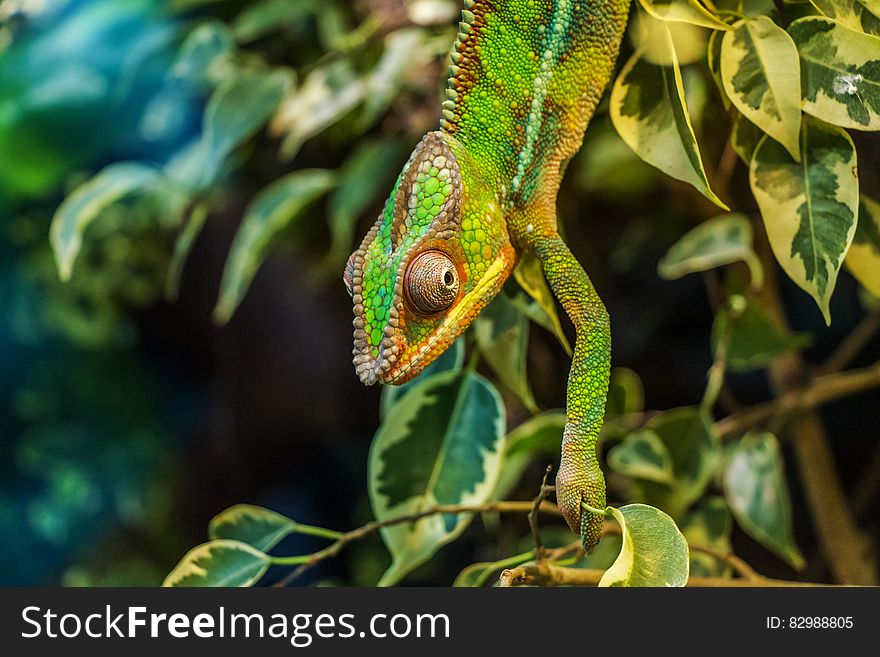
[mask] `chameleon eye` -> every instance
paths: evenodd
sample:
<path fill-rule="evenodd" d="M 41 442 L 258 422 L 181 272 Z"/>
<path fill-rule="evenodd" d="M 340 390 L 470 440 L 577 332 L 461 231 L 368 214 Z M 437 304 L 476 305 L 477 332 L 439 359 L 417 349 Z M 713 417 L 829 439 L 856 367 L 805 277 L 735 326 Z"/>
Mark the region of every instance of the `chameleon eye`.
<path fill-rule="evenodd" d="M 448 309 L 457 298 L 460 285 L 458 273 L 452 260 L 444 253 L 437 251 L 427 251 L 416 256 L 409 265 L 405 273 L 404 286 L 407 300 L 420 314 L 431 315 Z"/>

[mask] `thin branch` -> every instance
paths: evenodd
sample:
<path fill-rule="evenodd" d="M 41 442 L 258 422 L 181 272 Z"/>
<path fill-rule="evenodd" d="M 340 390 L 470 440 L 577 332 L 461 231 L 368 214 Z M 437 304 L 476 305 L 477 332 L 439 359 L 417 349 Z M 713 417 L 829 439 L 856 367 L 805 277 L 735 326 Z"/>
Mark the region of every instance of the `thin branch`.
<path fill-rule="evenodd" d="M 842 373 L 832 374 L 817 377 L 802 388 L 785 393 L 771 401 L 753 406 L 745 410 L 731 415 L 715 423 L 715 430 L 722 437 L 735 435 L 778 415 L 786 415 L 799 411 L 813 409 L 829 402 L 880 386 L 880 361 L 871 366 Z"/>
<path fill-rule="evenodd" d="M 542 504 L 549 493 L 555 491 L 555 486 L 547 486 L 547 479 L 552 471 L 552 465 L 547 465 L 538 494 L 528 515 L 528 520 L 535 546 L 535 554 L 538 561 L 544 560 L 544 550 L 538 526 L 538 515 Z"/>
<path fill-rule="evenodd" d="M 335 556 L 349 543 L 361 539 L 386 527 L 415 522 L 426 517 L 441 514 L 460 514 L 467 513 L 474 514 L 491 512 L 502 513 L 530 513 L 535 505 L 530 501 L 502 501 L 482 504 L 436 505 L 418 513 L 391 518 L 383 521 L 372 521 L 360 527 L 345 533 L 326 548 L 305 556 L 308 560 L 275 585 L 284 587 L 309 569 L 322 561 Z M 558 516 L 561 514 L 556 505 L 545 501 L 540 504 L 540 512 Z"/>
<path fill-rule="evenodd" d="M 752 580 L 762 579 L 762 576 L 756 571 L 746 562 L 742 559 L 734 554 L 729 552 L 723 552 L 707 547 L 695 545 L 689 545 L 689 549 L 694 552 L 698 552 L 709 555 L 718 560 L 727 563 L 731 568 L 745 579 Z"/>
<path fill-rule="evenodd" d="M 874 311 L 863 318 L 837 348 L 821 367 L 816 370 L 816 375 L 824 375 L 842 371 L 860 352 L 880 330 L 880 311 Z"/>
<path fill-rule="evenodd" d="M 503 587 L 510 587 L 526 585 L 541 586 L 597 586 L 605 571 L 597 569 L 584 569 L 555 566 L 545 561 L 541 563 L 527 564 L 501 572 L 499 583 Z M 758 577 L 732 579 L 720 578 L 690 577 L 687 583 L 687 587 L 824 587 L 830 585 L 780 580 L 757 576 Z"/>

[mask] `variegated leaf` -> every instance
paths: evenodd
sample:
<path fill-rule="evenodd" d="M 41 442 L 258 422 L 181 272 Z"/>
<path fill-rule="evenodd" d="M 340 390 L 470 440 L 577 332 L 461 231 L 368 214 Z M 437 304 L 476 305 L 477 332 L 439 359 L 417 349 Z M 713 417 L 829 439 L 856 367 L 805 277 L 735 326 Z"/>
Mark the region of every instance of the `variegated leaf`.
<path fill-rule="evenodd" d="M 880 22 L 877 17 L 880 12 L 880 4 L 875 0 L 810 0 L 811 4 L 817 8 L 823 15 L 853 30 L 877 35 Z M 875 13 L 870 12 L 872 7 Z"/>
<path fill-rule="evenodd" d="M 499 474 L 506 417 L 500 395 L 491 383 L 470 371 L 457 372 L 452 371 L 435 375 L 417 384 L 391 408 L 375 436 L 370 451 L 368 471 L 370 501 L 377 521 L 414 514 L 439 504 L 478 504 L 490 499 Z M 432 557 L 439 548 L 457 537 L 470 523 L 471 514 L 444 514 L 429 516 L 415 522 L 394 525 L 382 529 L 382 536 L 392 555 L 392 565 L 381 578 L 379 585 L 393 585 L 412 570 Z"/>
<path fill-rule="evenodd" d="M 855 231 L 859 197 L 855 147 L 844 130 L 804 116 L 801 133 L 801 163 L 797 162 L 776 142 L 766 137 L 759 143 L 752 160 L 750 175 L 751 186 L 760 209 L 775 257 L 791 279 L 815 299 L 826 321 L 830 323 L 829 301 L 835 286 L 838 273 Z"/>
<path fill-rule="evenodd" d="M 610 112 L 613 124 L 623 140 L 644 160 L 674 178 L 690 183 L 708 198 L 721 207 L 728 209 L 711 189 L 704 169 L 684 98 L 683 84 L 668 29 L 663 40 L 673 65 L 669 67 L 653 65 L 644 60 L 640 51 L 636 52 L 627 63 L 616 80 L 611 93 Z"/>
<path fill-rule="evenodd" d="M 759 128 L 740 113 L 734 109 L 735 114 L 732 119 L 732 123 L 730 141 L 733 148 L 737 154 L 747 166 L 750 164 L 755 149 L 763 134 Z"/>
<path fill-rule="evenodd" d="M 696 0 L 640 0 L 641 5 L 647 13 L 656 18 L 664 21 L 685 23 L 715 30 L 730 30 L 729 26 L 711 13 Z"/>
<path fill-rule="evenodd" d="M 798 51 L 790 36 L 765 15 L 754 19 L 745 19 L 737 23 L 734 30 L 726 33 L 723 38 L 721 54 L 721 74 L 725 90 L 736 108 L 748 119 L 784 146 L 795 159 L 799 159 L 798 139 L 801 119 Z"/>
<path fill-rule="evenodd" d="M 804 111 L 832 124 L 844 127 L 872 131 L 880 130 L 880 38 L 856 32 L 823 17 L 808 17 L 793 21 L 788 30 L 798 49 L 801 60 L 801 74 Z"/>
<path fill-rule="evenodd" d="M 858 224 L 851 247 L 846 256 L 845 262 L 848 269 L 864 287 L 869 292 L 876 297 L 880 297 L 880 204 L 862 195 L 858 216 Z"/>

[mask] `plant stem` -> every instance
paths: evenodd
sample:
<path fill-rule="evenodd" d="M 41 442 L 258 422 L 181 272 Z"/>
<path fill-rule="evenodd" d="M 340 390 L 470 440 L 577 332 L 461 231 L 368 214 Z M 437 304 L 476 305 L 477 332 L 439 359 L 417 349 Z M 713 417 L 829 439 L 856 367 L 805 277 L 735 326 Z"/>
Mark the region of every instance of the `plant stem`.
<path fill-rule="evenodd" d="M 314 536 L 324 538 L 331 540 L 336 540 L 340 538 L 344 535 L 343 532 L 340 532 L 324 528 L 296 523 L 295 533 Z"/>

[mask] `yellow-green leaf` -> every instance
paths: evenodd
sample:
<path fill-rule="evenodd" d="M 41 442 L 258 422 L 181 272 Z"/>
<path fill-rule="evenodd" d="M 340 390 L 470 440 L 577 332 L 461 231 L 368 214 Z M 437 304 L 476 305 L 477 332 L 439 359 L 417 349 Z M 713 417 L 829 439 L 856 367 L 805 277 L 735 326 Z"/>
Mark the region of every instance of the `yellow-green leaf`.
<path fill-rule="evenodd" d="M 646 12 L 658 19 L 671 22 L 682 22 L 715 30 L 730 30 L 730 26 L 725 23 L 711 13 L 696 0 L 640 0 L 640 3 Z"/>
<path fill-rule="evenodd" d="M 876 297 L 880 297 L 880 204 L 862 195 L 859 208 L 858 219 L 858 224 L 851 247 L 846 256 L 845 261 L 847 268 L 866 290 Z"/>
<path fill-rule="evenodd" d="M 247 587 L 257 582 L 267 570 L 271 561 L 266 554 L 242 542 L 233 540 L 214 540 L 193 548 L 168 575 L 163 582 L 163 587 Z"/>
<path fill-rule="evenodd" d="M 120 162 L 108 166 L 92 178 L 74 190 L 57 209 L 51 223 L 50 238 L 60 278 L 65 281 L 70 279 L 76 259 L 81 251 L 85 231 L 101 214 L 105 209 L 129 195 L 152 191 L 162 178 L 161 172 L 153 166 L 137 162 Z"/>
<path fill-rule="evenodd" d="M 663 44 L 670 54 L 673 65 L 669 67 L 653 65 L 644 60 L 640 51 L 636 52 L 626 64 L 615 82 L 611 93 L 610 112 L 613 124 L 624 141 L 644 160 L 672 177 L 689 183 L 722 208 L 729 209 L 710 188 L 702 162 L 685 101 L 681 75 L 668 30 L 664 34 Z"/>
<path fill-rule="evenodd" d="M 689 568 L 689 554 L 687 542 L 673 520 L 668 515 L 653 507 L 641 504 L 631 504 L 618 509 L 609 507 L 609 511 L 621 527 L 622 539 L 621 551 L 614 563 L 603 575 L 599 583 L 599 587 L 683 587 L 687 584 Z"/>
<path fill-rule="evenodd" d="M 535 300 L 546 316 L 541 322 L 537 317 L 530 315 L 530 319 L 537 322 L 553 332 L 568 354 L 572 356 L 572 350 L 563 330 L 557 313 L 555 299 L 545 279 L 540 261 L 529 253 L 523 253 L 514 271 L 514 277 L 519 285 L 531 298 Z"/>
<path fill-rule="evenodd" d="M 707 271 L 714 268 L 740 261 L 745 262 L 749 267 L 755 287 L 760 287 L 763 274 L 760 263 L 752 247 L 752 228 L 748 217 L 738 213 L 731 213 L 709 219 L 691 230 L 672 246 L 658 264 L 658 273 L 663 279 L 674 280 L 691 273 Z"/>
<path fill-rule="evenodd" d="M 798 140 L 801 118 L 800 101 L 801 103 L 798 51 L 790 36 L 765 15 L 754 19 L 745 19 L 737 23 L 734 30 L 724 34 L 721 52 L 721 74 L 725 90 L 732 102 L 743 115 L 784 146 L 796 160 L 800 157 Z"/>
<path fill-rule="evenodd" d="M 804 111 L 834 125 L 870 131 L 880 130 L 880 38 L 856 32 L 823 17 L 806 17 L 792 22 L 788 30 L 798 49 L 801 61 L 801 74 Z"/>
<path fill-rule="evenodd" d="M 733 110 L 734 114 L 732 120 L 732 124 L 730 142 L 734 150 L 746 166 L 750 165 L 755 149 L 763 134 L 759 128 L 737 111 Z"/>
<path fill-rule="evenodd" d="M 855 233 L 859 197 L 855 148 L 848 134 L 844 130 L 805 116 L 801 131 L 801 163 L 796 162 L 777 142 L 766 137 L 759 143 L 752 161 L 750 173 L 751 187 L 758 203 L 775 257 L 791 279 L 815 299 L 826 321 L 830 324 L 829 302 L 836 283 L 838 272 Z"/>
<path fill-rule="evenodd" d="M 258 550 L 265 552 L 270 550 L 289 534 L 295 532 L 297 528 L 297 523 L 282 515 L 261 507 L 245 504 L 239 504 L 223 511 L 212 519 L 209 524 L 209 538 L 234 540 L 244 543 Z"/>
<path fill-rule="evenodd" d="M 333 172 L 322 170 L 300 170 L 287 175 L 266 187 L 253 200 L 247 210 L 233 242 L 224 270 L 219 297 L 214 313 L 215 322 L 224 323 L 229 320 L 243 298 L 257 270 L 264 260 L 275 237 L 299 217 L 308 206 L 333 187 L 334 181 Z"/>
<path fill-rule="evenodd" d="M 877 17 L 880 13 L 880 4 L 875 0 L 809 0 L 813 5 L 825 16 L 853 30 L 877 35 L 878 22 Z"/>

